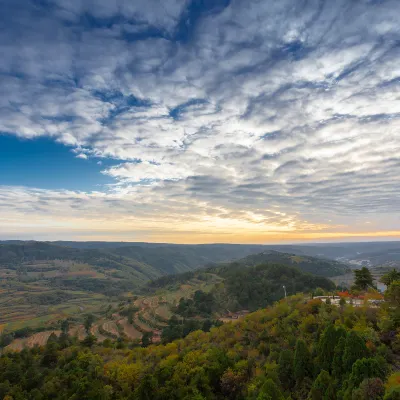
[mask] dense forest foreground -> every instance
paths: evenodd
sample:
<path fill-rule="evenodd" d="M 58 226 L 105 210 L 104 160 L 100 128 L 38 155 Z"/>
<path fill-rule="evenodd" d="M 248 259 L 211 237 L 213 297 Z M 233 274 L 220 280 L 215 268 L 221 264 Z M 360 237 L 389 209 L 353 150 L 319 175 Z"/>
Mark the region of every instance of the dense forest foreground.
<path fill-rule="evenodd" d="M 0 291 L 0 399 L 7 400 L 192 400 L 212 399 L 255 400 L 400 400 L 400 272 L 391 266 L 379 267 L 379 272 L 365 267 L 353 270 L 348 264 L 329 259 L 270 250 L 248 255 L 235 261 L 215 262 L 226 257 L 228 247 L 213 247 L 214 262 L 198 265 L 206 256 L 202 248 L 148 247 L 139 248 L 87 249 L 61 248 L 52 244 L 29 243 L 0 245 L 2 284 Z M 166 257 L 172 268 L 183 272 L 171 274 L 162 269 Z M 335 286 L 349 276 L 347 288 Z M 139 271 L 147 271 L 143 280 L 137 280 Z M 378 282 L 385 287 L 385 294 L 377 290 Z M 238 254 L 252 250 L 238 248 Z"/>
<path fill-rule="evenodd" d="M 363 306 L 358 308 L 344 302 L 337 306 L 300 294 L 283 299 L 271 307 L 251 313 L 243 319 L 214 328 L 210 332 L 196 331 L 181 339 L 170 343 L 131 348 L 109 342 L 100 346 L 89 340 L 78 342 L 67 334 L 51 337 L 45 346 L 3 355 L 0 359 L 0 398 L 8 400 L 93 399 L 139 399 L 159 400 L 164 399 L 244 399 L 265 400 L 296 399 L 327 400 L 400 399 L 400 313 L 400 281 L 391 281 L 385 296 L 386 300 L 380 307 Z"/>

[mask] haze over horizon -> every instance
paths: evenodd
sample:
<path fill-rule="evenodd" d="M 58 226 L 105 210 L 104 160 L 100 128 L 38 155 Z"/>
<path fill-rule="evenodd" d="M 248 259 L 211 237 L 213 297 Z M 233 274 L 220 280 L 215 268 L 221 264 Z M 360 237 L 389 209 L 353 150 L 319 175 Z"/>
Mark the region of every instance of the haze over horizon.
<path fill-rule="evenodd" d="M 400 2 L 394 0 L 324 1 L 162 0 L 135 1 L 122 0 L 4 0 L 0 17 L 0 91 L 0 240 L 13 239 L 198 243 L 278 243 L 400 240 L 400 26 Z"/>

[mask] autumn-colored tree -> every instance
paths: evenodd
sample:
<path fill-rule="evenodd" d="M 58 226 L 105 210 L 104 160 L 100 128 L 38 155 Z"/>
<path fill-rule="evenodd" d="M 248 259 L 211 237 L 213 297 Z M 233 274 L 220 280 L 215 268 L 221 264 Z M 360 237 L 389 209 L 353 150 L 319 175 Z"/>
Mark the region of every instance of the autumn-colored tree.
<path fill-rule="evenodd" d="M 383 383 L 380 378 L 368 378 L 363 380 L 358 389 L 353 390 L 352 396 L 352 400 L 381 400 L 385 393 L 385 388 Z"/>

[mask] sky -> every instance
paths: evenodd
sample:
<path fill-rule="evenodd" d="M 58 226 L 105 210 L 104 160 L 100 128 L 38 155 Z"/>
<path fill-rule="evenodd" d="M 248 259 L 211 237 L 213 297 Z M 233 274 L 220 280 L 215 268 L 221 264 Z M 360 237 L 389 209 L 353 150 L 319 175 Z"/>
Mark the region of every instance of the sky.
<path fill-rule="evenodd" d="M 400 2 L 396 0 L 121 0 L 0 0 L 0 239 L 73 240 L 111 240 L 192 243 L 264 243 L 322 241 L 400 240 L 400 24 Z"/>

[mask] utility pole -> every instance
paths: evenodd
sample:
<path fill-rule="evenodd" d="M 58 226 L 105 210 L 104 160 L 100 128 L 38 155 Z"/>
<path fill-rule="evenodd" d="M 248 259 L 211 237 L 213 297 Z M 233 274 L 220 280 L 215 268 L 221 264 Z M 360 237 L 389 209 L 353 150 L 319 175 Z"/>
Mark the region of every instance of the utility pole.
<path fill-rule="evenodd" d="M 281 286 L 283 287 L 285 295 L 285 299 L 287 296 L 286 289 L 285 285 Z"/>

